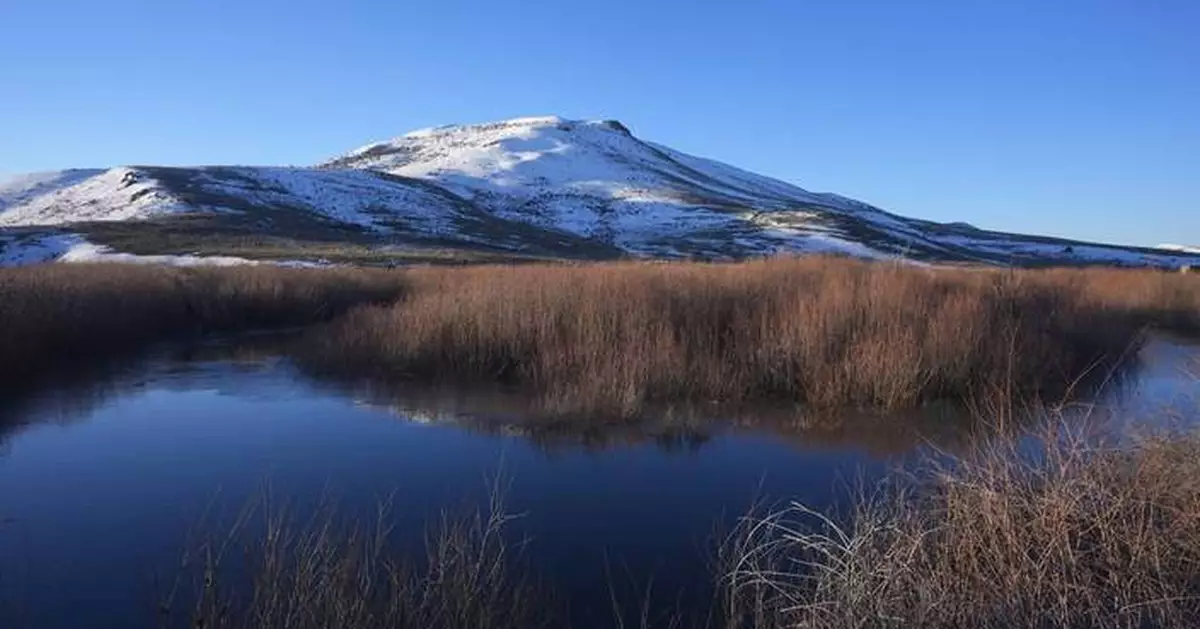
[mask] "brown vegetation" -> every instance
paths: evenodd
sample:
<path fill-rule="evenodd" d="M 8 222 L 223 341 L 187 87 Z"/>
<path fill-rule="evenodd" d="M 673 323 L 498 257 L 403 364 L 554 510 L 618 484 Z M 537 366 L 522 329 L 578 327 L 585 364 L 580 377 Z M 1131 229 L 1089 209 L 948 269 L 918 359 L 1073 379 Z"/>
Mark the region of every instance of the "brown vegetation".
<path fill-rule="evenodd" d="M 1061 399 L 1091 374 L 1103 378 L 1136 350 L 1146 326 L 1186 334 L 1200 334 L 1200 284 L 1194 276 L 1111 270 L 1016 271 L 927 269 L 826 258 L 728 264 L 627 264 L 403 270 L 185 269 L 99 265 L 0 270 L 0 374 L 9 384 L 65 361 L 94 359 L 197 333 L 330 322 L 313 330 L 300 358 L 313 369 L 372 377 L 514 385 L 538 394 L 549 412 L 631 415 L 654 403 L 775 400 L 822 406 L 903 407 L 935 400 Z M 709 619 L 714 627 L 1135 627 L 1200 626 L 1200 437 L 1146 438 L 1131 444 L 1103 445 L 1049 433 L 1043 453 L 996 445 L 914 474 L 898 475 L 842 520 L 796 506 L 745 519 L 723 549 L 717 603 Z M 242 556 L 235 542 L 208 545 L 185 565 L 189 575 L 163 603 L 164 625 L 215 627 L 523 627 L 551 623 L 540 593 L 513 568 L 501 529 L 507 519 L 497 499 L 489 513 L 464 521 L 448 520 L 430 536 L 425 559 L 413 563 L 386 553 L 387 513 L 371 528 L 356 528 L 322 515 L 296 528 L 269 516 Z"/>
<path fill-rule="evenodd" d="M 797 504 L 763 516 L 748 517 L 725 549 L 724 599 L 733 626 L 839 628 L 912 627 L 1179 628 L 1200 626 L 1200 437 L 1149 438 L 1127 447 L 1093 445 L 1052 436 L 1044 457 L 1032 460 L 1009 447 L 984 451 L 923 475 L 897 477 L 888 491 L 864 498 L 844 525 Z"/>
<path fill-rule="evenodd" d="M 994 441 L 964 456 L 931 462 L 917 472 L 896 472 L 872 494 L 865 491 L 844 519 L 796 505 L 746 516 L 720 546 L 713 572 L 714 594 L 710 609 L 679 610 L 650 597 L 628 609 L 614 598 L 611 620 L 585 626 L 696 627 L 723 629 L 962 628 L 1039 627 L 1049 629 L 1147 628 L 1181 629 L 1200 625 L 1200 436 L 1155 436 L 1124 444 L 1101 444 L 1048 431 L 1038 454 Z M 562 627 L 570 615 L 548 589 L 537 587 L 504 530 L 508 517 L 496 492 L 487 511 L 464 520 L 443 518 L 427 539 L 424 557 L 399 556 L 389 549 L 390 514 L 384 509 L 369 526 L 348 525 L 324 508 L 307 520 L 267 515 L 257 530 L 236 526 L 232 535 L 201 546 L 183 562 L 183 571 L 162 602 L 163 626 L 244 627 Z"/>
<path fill-rule="evenodd" d="M 275 267 L 197 268 L 192 269 L 108 264 L 90 265 L 52 265 L 0 270 L 0 377 L 9 385 L 47 370 L 134 351 L 149 343 L 210 331 L 239 331 L 257 328 L 309 324 L 327 319 L 359 303 L 395 299 L 403 290 L 399 276 L 382 271 L 293 269 Z"/>
<path fill-rule="evenodd" d="M 1041 273 L 1047 282 L 1068 286 L 1087 296 L 1093 305 L 1119 310 L 1141 325 L 1188 336 L 1200 336 L 1200 277 L 1179 273 L 1145 272 L 1094 269 L 1086 270 L 1070 270 L 1060 269 Z"/>
<path fill-rule="evenodd" d="M 1115 271 L 1046 271 L 937 270 L 840 260 L 810 258 L 726 264 L 615 264 L 572 267 L 482 267 L 452 270 L 423 269 L 406 272 L 413 292 L 394 306 L 356 309 L 314 339 L 305 362 L 328 372 L 407 379 L 503 383 L 538 391 L 548 412 L 630 416 L 652 403 L 775 400 L 819 406 L 906 407 L 937 399 L 976 400 L 996 397 L 1060 399 L 1089 376 L 1101 378 L 1138 348 L 1143 325 L 1154 322 L 1182 329 L 1200 319 L 1200 286 L 1181 276 Z"/>
<path fill-rule="evenodd" d="M 57 364 L 92 361 L 158 341 L 210 331 L 231 331 L 322 322 L 366 302 L 313 333 L 300 358 L 310 369 L 342 376 L 515 386 L 537 395 L 545 412 L 630 417 L 654 405 L 773 401 L 817 407 L 844 406 L 889 409 L 916 406 L 933 400 L 1062 399 L 1105 377 L 1137 349 L 1143 328 L 1153 326 L 1189 334 L 1200 334 L 1200 282 L 1181 274 L 1103 270 L 1011 271 L 921 268 L 824 258 L 762 260 L 737 264 L 637 263 L 403 269 L 399 271 L 262 267 L 181 269 L 115 265 L 53 266 L 0 270 L 0 375 L 9 383 Z"/>

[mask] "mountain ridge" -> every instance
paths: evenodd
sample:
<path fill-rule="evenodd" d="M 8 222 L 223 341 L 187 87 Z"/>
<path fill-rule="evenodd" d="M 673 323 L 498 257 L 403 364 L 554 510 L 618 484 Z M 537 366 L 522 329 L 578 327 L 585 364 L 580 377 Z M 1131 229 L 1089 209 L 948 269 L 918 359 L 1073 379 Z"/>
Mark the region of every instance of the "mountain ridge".
<path fill-rule="evenodd" d="M 25 261 L 19 250 L 49 234 L 69 234 L 116 250 L 149 254 L 229 253 L 233 248 L 255 258 L 252 242 L 319 244 L 344 243 L 384 252 L 426 248 L 552 258 L 608 259 L 613 257 L 732 259 L 782 253 L 834 253 L 867 258 L 1030 266 L 1053 264 L 1105 264 L 1170 267 L 1197 263 L 1196 252 L 1120 246 L 980 230 L 964 223 L 940 223 L 901 216 L 838 194 L 818 192 L 639 138 L 617 120 L 571 120 L 555 116 L 538 116 L 483 123 L 426 128 L 354 149 L 313 166 L 125 166 L 109 169 L 77 169 L 21 176 L 0 186 L 0 262 Z M 43 258 L 57 257 L 51 246 Z"/>

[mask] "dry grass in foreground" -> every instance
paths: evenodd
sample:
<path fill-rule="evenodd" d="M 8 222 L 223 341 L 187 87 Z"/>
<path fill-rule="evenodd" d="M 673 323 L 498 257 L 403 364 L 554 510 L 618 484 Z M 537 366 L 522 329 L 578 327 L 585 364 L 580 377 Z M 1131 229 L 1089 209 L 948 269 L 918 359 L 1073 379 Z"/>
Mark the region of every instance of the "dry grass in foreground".
<path fill-rule="evenodd" d="M 1182 628 L 1200 626 L 1200 436 L 1148 438 L 1126 448 L 1089 446 L 1080 441 L 1060 441 L 1039 461 L 1022 460 L 1013 449 L 988 450 L 934 471 L 931 476 L 902 479 L 880 495 L 863 499 L 845 526 L 798 504 L 761 517 L 748 517 L 725 549 L 724 603 L 730 611 L 730 626 L 763 628 L 808 627 L 815 629 L 907 627 L 950 628 Z"/>
<path fill-rule="evenodd" d="M 159 604 L 160 626 L 212 629 L 529 629 L 559 627 L 550 600 L 530 581 L 519 550 L 506 540 L 506 526 L 515 516 L 505 512 L 503 488 L 496 484 L 487 507 L 462 517 L 444 514 L 425 539 L 425 556 L 416 558 L 397 555 L 388 548 L 392 542 L 390 509 L 383 504 L 374 520 L 362 525 L 339 517 L 335 508 L 325 504 L 310 516 L 298 516 L 284 508 L 270 507 L 244 513 L 228 534 L 205 541 L 185 555 L 179 573 Z"/>
<path fill-rule="evenodd" d="M 50 265 L 0 270 L 0 377 L 9 385 L 56 367 L 129 353 L 149 343 L 210 331 L 239 331 L 258 328 L 309 324 L 325 320 L 354 305 L 397 298 L 404 291 L 400 277 L 383 271 L 294 269 L 271 267 L 203 268 L 188 269 L 134 265 L 99 264 L 95 265 Z"/>
<path fill-rule="evenodd" d="M 632 416 L 651 403 L 774 400 L 817 406 L 911 407 L 933 400 L 1062 399 L 1089 376 L 1100 379 L 1137 350 L 1145 324 L 1184 329 L 1200 320 L 1200 283 L 1189 277 L 1148 272 L 935 270 L 810 257 L 729 264 L 612 264 L 569 267 L 486 267 L 405 271 L 412 293 L 393 306 L 356 309 L 314 338 L 305 361 L 318 370 L 359 376 L 510 384 L 538 392 L 548 413 Z"/>
<path fill-rule="evenodd" d="M 935 629 L 1035 627 L 1049 629 L 1181 629 L 1200 626 L 1200 436 L 1155 437 L 1120 446 L 1104 446 L 1048 435 L 1055 444 L 1040 457 L 993 445 L 914 474 L 896 472 L 880 492 L 863 497 L 844 521 L 797 506 L 745 517 L 721 547 L 713 576 L 716 586 L 710 610 L 657 609 L 664 602 L 648 599 L 632 619 L 614 598 L 613 618 L 591 626 L 732 629 L 861 629 L 919 627 Z M 369 525 L 346 527 L 326 509 L 309 519 L 267 517 L 259 530 L 242 530 L 203 547 L 183 563 L 184 573 L 162 602 L 163 625 L 221 628 L 477 628 L 564 627 L 569 614 L 547 590 L 537 587 L 506 537 L 503 501 L 496 492 L 487 510 L 464 520 L 445 519 L 429 534 L 424 557 L 397 556 L 388 552 L 389 513 L 385 510 Z"/>

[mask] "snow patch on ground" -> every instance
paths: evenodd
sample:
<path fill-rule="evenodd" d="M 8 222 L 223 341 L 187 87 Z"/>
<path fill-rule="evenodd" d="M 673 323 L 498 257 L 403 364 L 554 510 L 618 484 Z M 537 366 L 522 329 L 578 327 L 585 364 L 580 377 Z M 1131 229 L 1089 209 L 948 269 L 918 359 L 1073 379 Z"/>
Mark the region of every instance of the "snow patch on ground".
<path fill-rule="evenodd" d="M 828 254 L 836 254 L 875 260 L 889 260 L 899 257 L 879 251 L 857 242 L 851 241 L 829 233 L 813 232 L 806 232 L 785 228 L 773 228 L 767 230 L 764 235 L 782 241 L 784 250 L 793 253 Z"/>
<path fill-rule="evenodd" d="M 189 254 L 171 255 L 139 255 L 117 252 L 108 247 L 88 242 L 76 234 L 31 235 L 20 237 L 0 234 L 0 267 L 23 266 L 52 262 L 69 263 L 95 263 L 150 264 L 170 266 L 212 266 L 269 265 L 306 268 L 331 267 L 331 263 L 321 261 L 255 260 L 231 256 L 201 256 Z"/>
<path fill-rule="evenodd" d="M 111 263 L 134 264 L 153 264 L 171 266 L 225 266 L 256 265 L 260 262 L 238 257 L 226 256 L 166 255 L 139 255 L 115 252 L 108 247 L 85 242 L 81 242 L 72 246 L 58 257 L 57 261 L 64 263 Z"/>
<path fill-rule="evenodd" d="M 62 234 L 21 235 L 9 234 L 0 234 L 0 267 L 24 266 L 54 261 L 74 246 L 82 243 L 82 238 L 76 235 Z"/>

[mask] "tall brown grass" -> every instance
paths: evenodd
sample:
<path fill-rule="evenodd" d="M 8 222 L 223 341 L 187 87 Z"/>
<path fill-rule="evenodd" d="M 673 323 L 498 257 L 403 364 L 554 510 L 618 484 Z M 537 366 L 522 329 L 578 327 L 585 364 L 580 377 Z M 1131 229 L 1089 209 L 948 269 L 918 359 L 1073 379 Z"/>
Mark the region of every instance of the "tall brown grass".
<path fill-rule="evenodd" d="M 1167 280 L 1154 273 L 1034 271 L 938 270 L 812 258 L 727 264 L 613 264 L 572 267 L 486 267 L 406 272 L 412 290 L 408 298 L 390 307 L 357 308 L 314 339 L 305 362 L 324 371 L 409 379 L 499 382 L 538 391 L 548 412 L 630 416 L 652 403 L 773 399 L 816 406 L 907 407 L 938 399 L 1063 398 L 1086 376 L 1102 376 L 1135 352 L 1147 322 L 1179 326 L 1200 316 L 1200 285 L 1182 276 Z"/>
<path fill-rule="evenodd" d="M 325 320 L 359 303 L 396 299 L 403 291 L 402 278 L 384 271 L 293 269 L 270 267 L 209 268 L 190 269 L 127 265 L 104 264 L 98 265 L 52 265 L 0 270 L 0 378 L 9 384 L 55 367 L 86 362 L 139 349 L 147 343 L 211 331 L 237 331 L 265 327 L 309 324 Z"/>
<path fill-rule="evenodd" d="M 201 333 L 337 321 L 315 332 L 300 358 L 312 369 L 345 376 L 514 386 L 537 394 L 544 412 L 630 417 L 653 405 L 774 400 L 817 407 L 846 406 L 890 409 L 916 406 L 934 400 L 1061 399 L 1102 378 L 1136 351 L 1143 329 L 1153 327 L 1200 335 L 1200 280 L 1186 275 L 1106 270 L 1007 271 L 921 268 L 823 258 L 765 260 L 735 264 L 619 264 L 512 266 L 404 270 L 243 268 L 180 269 L 114 265 L 52 266 L 0 270 L 0 379 L 9 384 L 67 363 L 84 364 L 161 340 Z"/>
<path fill-rule="evenodd" d="M 863 498 L 848 519 L 836 520 L 797 504 L 762 515 L 748 516 L 724 550 L 723 603 L 732 627 L 810 627 L 815 629 L 905 627 L 1183 628 L 1200 626 L 1200 436 L 1147 438 L 1131 446 L 1097 445 L 1074 439 L 1057 441 L 1039 458 L 1007 448 L 985 450 L 924 475 L 898 476 L 887 490 Z"/>
<path fill-rule="evenodd" d="M 1057 269 L 1040 273 L 1044 281 L 1053 285 L 1068 286 L 1086 296 L 1092 305 L 1119 310 L 1142 325 L 1177 334 L 1194 337 L 1200 334 L 1200 277 L 1192 274 L 1094 269 Z"/>

